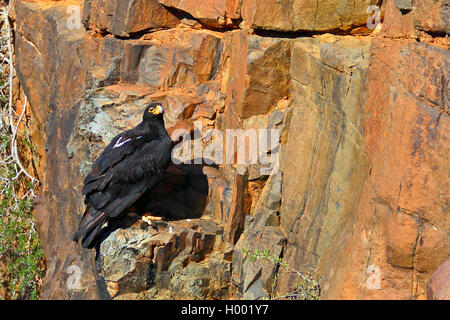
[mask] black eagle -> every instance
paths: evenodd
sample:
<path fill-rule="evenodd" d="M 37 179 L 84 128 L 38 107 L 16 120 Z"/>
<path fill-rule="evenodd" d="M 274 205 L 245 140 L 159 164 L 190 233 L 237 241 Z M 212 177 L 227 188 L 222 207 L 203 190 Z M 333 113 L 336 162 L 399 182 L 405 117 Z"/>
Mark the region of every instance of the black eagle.
<path fill-rule="evenodd" d="M 163 114 L 164 110 L 160 103 L 153 103 L 146 108 L 143 117 L 143 121 L 133 129 L 122 132 L 116 136 L 112 140 L 92 166 L 91 172 L 85 178 L 82 193 L 85 197 L 86 209 L 81 220 L 77 231 L 72 240 L 77 241 L 82 237 L 82 246 L 86 248 L 92 247 L 94 238 L 107 220 L 111 217 L 116 217 L 132 206 L 145 192 L 154 188 L 161 180 L 170 162 L 173 143 L 164 126 Z"/>

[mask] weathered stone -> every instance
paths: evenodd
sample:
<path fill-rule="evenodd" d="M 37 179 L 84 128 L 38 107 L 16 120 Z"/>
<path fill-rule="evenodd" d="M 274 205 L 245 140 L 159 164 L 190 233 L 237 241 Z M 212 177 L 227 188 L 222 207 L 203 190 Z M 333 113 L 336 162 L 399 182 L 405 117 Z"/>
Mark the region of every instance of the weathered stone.
<path fill-rule="evenodd" d="M 84 211 L 78 188 L 75 192 L 71 186 L 81 186 L 82 178 L 95 158 L 112 137 L 122 130 L 128 129 L 140 121 L 143 105 L 155 99 L 163 100 L 171 93 L 155 94 L 155 88 L 131 83 L 116 85 L 121 79 L 124 57 L 124 41 L 111 38 L 99 38 L 91 37 L 82 31 L 75 33 L 62 23 L 54 23 L 54 19 L 65 20 L 68 3 L 62 3 L 57 6 L 20 2 L 15 11 L 22 16 L 30 15 L 36 19 L 36 25 L 48 25 L 47 38 L 41 39 L 37 32 L 32 34 L 22 24 L 18 25 L 18 48 L 24 47 L 19 55 L 18 72 L 31 103 L 33 112 L 39 110 L 42 125 L 46 124 L 53 129 L 44 131 L 53 136 L 46 138 L 47 150 L 52 157 L 46 161 L 64 163 L 64 172 L 54 176 L 48 171 L 42 176 L 44 185 L 40 203 L 37 208 L 37 218 L 41 239 L 45 241 L 44 248 L 49 268 L 48 281 L 44 286 L 43 298 L 62 297 L 82 298 L 87 297 L 108 297 L 106 290 L 97 288 L 97 284 L 101 284 L 101 279 L 97 280 L 92 255 L 77 248 L 70 238 L 74 231 L 66 228 L 75 228 L 78 220 L 77 213 Z M 208 192 L 206 177 L 201 175 L 191 179 L 176 173 L 168 176 L 174 181 L 186 185 L 194 183 L 198 188 L 188 188 L 193 196 L 200 201 L 195 204 L 176 202 L 177 214 L 183 216 L 191 214 L 195 216 L 201 215 Z M 65 272 L 70 262 L 81 267 L 83 272 L 82 291 L 70 291 L 64 283 L 70 274 Z M 74 214 L 65 216 L 67 220 L 50 218 L 51 212 L 61 212 L 57 207 L 65 208 Z M 108 89 L 99 89 L 79 102 L 83 90 L 105 86 L 109 85 Z M 51 49 L 55 47 L 59 48 L 60 52 L 71 52 L 76 54 L 64 54 L 52 60 Z M 63 71 L 50 77 L 49 73 L 58 65 L 68 67 L 70 72 Z M 24 79 L 38 79 L 45 77 L 37 83 L 48 86 L 35 91 L 36 87 Z M 41 68 L 32 68 L 27 64 L 31 59 L 20 60 L 28 51 L 35 60 L 34 65 Z M 139 284 L 137 279 L 125 286 L 142 289 L 145 281 Z M 197 63 L 195 67 L 202 78 L 203 70 L 202 64 Z M 81 58 L 86 51 L 93 61 Z M 66 81 L 72 73 L 78 81 Z M 57 241 L 64 248 L 52 246 L 53 241 Z M 198 57 L 191 60 L 199 60 L 203 53 L 199 53 Z M 58 280 L 58 286 L 49 284 Z M 78 194 L 72 198 L 68 194 Z M 68 87 L 62 91 L 57 89 Z M 74 170 L 67 170 L 68 166 Z M 208 58 L 206 64 L 212 59 Z"/>
<path fill-rule="evenodd" d="M 239 17 L 238 12 L 239 1 L 235 0 L 213 0 L 209 1 L 175 0 L 159 0 L 160 3 L 166 6 L 178 9 L 179 10 L 187 12 L 195 18 L 206 24 L 214 27 L 218 27 L 226 25 L 232 25 L 232 19 L 235 19 Z"/>
<path fill-rule="evenodd" d="M 87 174 L 93 162 L 100 154 L 103 149 L 111 140 L 115 136 L 122 131 L 130 129 L 141 122 L 142 113 L 146 106 L 146 99 L 134 99 L 128 103 L 124 103 L 111 91 L 103 89 L 99 89 L 80 103 L 76 120 L 76 125 L 67 148 L 69 157 L 73 159 L 78 163 L 80 172 L 83 176 Z M 85 148 L 87 141 L 90 141 L 90 148 Z M 117 114 L 123 115 L 117 118 Z"/>
<path fill-rule="evenodd" d="M 207 289 L 209 286 L 209 270 L 206 265 L 193 263 L 188 266 L 180 272 L 175 275 L 172 279 L 170 285 L 173 292 L 178 292 L 180 296 L 199 298 L 204 298 L 207 294 Z"/>
<path fill-rule="evenodd" d="M 423 224 L 419 230 L 419 236 L 417 240 L 417 244 L 415 250 L 415 255 L 414 266 L 418 271 L 427 273 L 432 272 L 438 268 L 439 264 L 450 256 L 450 239 L 448 234 L 441 228 L 427 224 Z"/>
<path fill-rule="evenodd" d="M 415 1 L 415 14 L 416 26 L 421 29 L 429 32 L 436 33 L 443 33 L 450 34 L 450 2 L 447 0 L 441 0 L 437 1 L 429 0 L 423 0 L 421 1 Z"/>
<path fill-rule="evenodd" d="M 359 195 L 360 186 L 365 180 L 367 165 L 363 149 L 361 118 L 361 106 L 364 102 L 363 90 L 366 82 L 370 41 L 344 37 L 325 35 L 315 39 L 304 39 L 296 41 L 293 51 L 291 65 L 292 81 L 291 85 L 292 105 L 293 110 L 286 148 L 282 164 L 283 178 L 281 213 L 281 226 L 287 238 L 287 244 L 284 257 L 291 267 L 301 270 L 310 268 L 315 269 L 323 264 L 331 266 L 334 262 L 325 258 L 329 250 L 340 252 L 341 244 L 335 238 L 342 234 L 343 226 L 352 217 Z M 280 291 L 286 292 L 291 281 L 281 276 Z"/>
<path fill-rule="evenodd" d="M 245 215 L 244 211 L 244 207 L 245 189 L 247 185 L 248 173 L 242 174 L 236 174 L 233 186 L 233 195 L 229 213 L 225 226 L 224 235 L 224 240 L 231 244 L 235 244 L 238 240 L 244 228 Z"/>
<path fill-rule="evenodd" d="M 448 51 L 438 46 L 429 45 L 411 40 L 398 40 L 374 37 L 371 50 L 372 58 L 368 76 L 368 85 L 367 97 L 363 106 L 363 120 L 365 147 L 370 170 L 362 191 L 353 225 L 347 230 L 353 235 L 348 238 L 334 269 L 329 273 L 333 280 L 324 292 L 324 298 L 338 295 L 343 298 L 398 299 L 425 298 L 425 285 L 432 270 L 448 258 L 448 235 L 449 221 L 446 215 L 448 203 L 448 179 L 441 179 L 449 173 L 447 168 L 449 147 L 448 133 Z M 367 271 L 368 266 L 376 266 L 379 271 L 380 287 L 377 291 L 367 287 L 368 276 Z M 384 227 L 386 223 L 391 224 L 388 238 Z M 388 216 L 398 217 L 392 220 L 385 220 Z M 408 268 L 396 267 L 397 263 Z M 394 233 L 400 233 L 391 238 Z M 352 265 L 350 269 L 344 267 Z M 385 248 L 395 249 L 390 251 Z"/>
<path fill-rule="evenodd" d="M 227 128 L 237 128 L 241 120 L 256 115 L 263 115 L 274 109 L 279 101 L 288 97 L 290 77 L 289 72 L 292 41 L 250 35 L 242 31 L 232 31 L 224 40 L 224 55 L 222 87 L 226 97 L 223 126 Z"/>
<path fill-rule="evenodd" d="M 169 112 L 165 112 L 165 124 L 170 126 L 178 120 L 183 120 L 191 118 L 196 108 L 202 101 L 197 95 L 179 93 L 181 94 L 174 94 L 166 96 L 163 102 L 163 107 Z"/>
<path fill-rule="evenodd" d="M 231 275 L 231 269 L 232 263 L 226 260 L 225 254 L 220 252 L 212 254 L 209 258 L 209 280 L 210 294 L 209 292 L 211 298 L 220 299 L 226 298 L 230 296 L 230 288 L 229 290 Z"/>
<path fill-rule="evenodd" d="M 414 252 L 416 248 L 419 230 L 416 220 L 412 217 L 406 214 L 390 212 L 385 218 L 386 230 L 387 246 L 386 251 L 387 261 L 394 266 L 406 268 L 413 268 L 414 260 Z"/>
<path fill-rule="evenodd" d="M 150 275 L 152 270 L 151 260 L 146 255 L 150 240 L 154 234 L 145 232 L 138 227 L 130 227 L 130 228 L 114 232 L 101 244 L 99 253 L 101 273 L 106 281 L 112 297 L 118 292 L 122 293 L 137 292 L 147 289 L 150 285 L 151 281 Z"/>
<path fill-rule="evenodd" d="M 385 6 L 385 16 L 382 27 L 382 33 L 391 36 L 396 36 L 415 37 L 417 36 L 415 28 L 413 14 L 402 14 L 402 11 L 396 7 L 394 0 L 387 0 Z"/>
<path fill-rule="evenodd" d="M 85 0 L 83 8 L 83 22 L 88 29 L 92 29 L 98 32 L 106 32 L 118 36 L 127 36 L 150 29 L 165 28 L 175 27 L 179 22 L 176 16 L 167 10 L 156 0 L 108 0 L 104 1 L 94 0 Z"/>
<path fill-rule="evenodd" d="M 170 281 L 170 288 L 180 298 L 200 299 L 213 298 L 223 298 L 228 296 L 228 287 L 230 276 L 231 263 L 224 260 L 223 254 L 215 253 L 210 256 L 208 263 L 192 263 L 183 269 L 176 272 Z"/>
<path fill-rule="evenodd" d="M 36 224 L 46 258 L 47 272 L 42 289 L 41 299 L 84 298 L 108 298 L 108 292 L 101 286 L 102 280 L 97 276 L 94 264 L 86 261 L 93 259 L 93 254 L 76 247 L 71 239 L 77 220 L 76 214 L 59 214 L 63 212 L 78 212 L 82 210 L 74 197 L 71 196 L 74 186 L 81 184 L 81 179 L 70 173 L 66 148 L 72 128 L 75 114 L 73 106 L 83 95 L 86 84 L 79 52 L 82 48 L 82 41 L 85 34 L 83 29 L 70 29 L 66 22 L 70 17 L 69 6 L 74 3 L 60 2 L 53 3 L 16 1 L 14 8 L 17 19 L 15 42 L 17 75 L 29 100 L 33 119 L 32 130 L 43 144 L 35 147 L 42 155 L 39 176 L 43 184 L 36 206 Z M 71 290 L 67 284 L 72 271 L 69 267 L 78 268 L 83 276 L 80 289 Z M 49 163 L 59 163 L 60 166 L 49 169 Z M 22 19 L 27 16 L 30 20 Z"/>
<path fill-rule="evenodd" d="M 137 84 L 151 87 L 155 89 L 174 89 L 195 90 L 203 83 L 214 78 L 218 72 L 217 68 L 221 55 L 220 36 L 216 33 L 204 31 L 172 30 L 155 32 L 145 40 L 131 40 L 126 42 L 124 46 L 124 55 L 121 78 L 124 82 Z"/>
<path fill-rule="evenodd" d="M 434 300 L 450 300 L 450 260 L 448 260 L 441 264 L 436 270 L 431 277 L 428 282 L 427 289 L 427 298 Z"/>
<path fill-rule="evenodd" d="M 404 10 L 405 12 L 405 13 L 410 11 L 413 9 L 413 5 L 412 0 L 394 0 L 395 7 L 401 10 Z"/>
<path fill-rule="evenodd" d="M 268 133 L 266 150 L 268 159 L 263 159 L 261 155 L 259 155 L 257 163 L 248 165 L 249 179 L 254 181 L 262 178 L 279 171 L 281 165 L 284 148 L 285 137 L 288 132 L 288 127 L 292 111 L 290 98 L 285 100 L 280 100 L 276 108 L 266 115 L 256 115 L 242 121 L 242 126 L 244 130 L 256 130 L 258 137 L 259 152 L 263 152 L 262 145 L 259 145 L 259 130 L 277 130 L 278 140 L 275 144 L 271 140 L 270 134 Z M 249 148 L 257 148 L 253 145 L 249 145 Z M 246 153 L 251 150 L 246 149 Z"/>
<path fill-rule="evenodd" d="M 245 230 L 234 248 L 233 259 L 232 280 L 237 289 L 239 296 L 245 299 L 256 299 L 269 298 L 275 286 L 275 273 L 278 268 L 277 263 L 260 259 L 252 261 L 248 255 L 252 255 L 259 249 L 261 253 L 267 249 L 273 258 L 279 258 L 282 251 L 285 239 L 278 226 L 271 226 L 270 223 L 271 216 L 279 214 L 279 208 L 281 201 L 281 186 L 282 176 L 280 171 L 268 178 L 258 202 L 255 206 L 251 218 L 247 219 Z"/>
<path fill-rule="evenodd" d="M 225 177 L 221 171 L 212 167 L 204 167 L 203 171 L 208 178 L 208 182 L 211 187 L 208 195 L 209 201 L 205 213 L 205 215 L 209 216 L 218 221 L 226 221 L 230 214 L 230 210 L 232 201 L 234 195 L 231 182 Z"/>
<path fill-rule="evenodd" d="M 386 0 L 385 18 L 383 22 L 383 33 L 392 36 L 405 36 L 415 38 L 419 38 L 423 36 L 420 31 L 424 31 L 434 35 L 444 35 L 450 33 L 450 3 L 446 0 L 429 0 L 415 1 L 413 6 L 408 5 L 410 1 Z M 443 39 L 444 45 L 448 46 L 448 42 Z"/>
<path fill-rule="evenodd" d="M 154 227 L 140 221 L 134 222 L 139 218 L 130 216 L 126 218 L 120 218 L 109 223 L 107 228 L 103 230 L 104 241 L 100 245 L 97 263 L 113 298 L 118 294 L 132 293 L 148 290 L 154 287 L 158 290 L 172 289 L 174 296 L 182 297 L 186 296 L 198 298 L 204 298 L 216 290 L 225 295 L 227 290 L 226 284 L 229 277 L 229 268 L 220 256 L 212 255 L 216 258 L 204 261 L 208 254 L 213 250 L 216 233 L 222 232 L 213 222 L 206 220 L 192 220 L 188 222 L 174 222 L 154 223 Z M 220 272 L 215 274 L 214 288 L 210 290 L 209 285 L 212 276 L 209 272 L 209 266 Z"/>
<path fill-rule="evenodd" d="M 367 9 L 372 5 L 377 5 L 381 6 L 381 1 L 375 0 L 362 0 L 352 1 L 332 0 L 322 1 L 296 0 L 277 1 L 275 0 L 243 0 L 241 11 L 242 18 L 255 29 L 260 29 L 284 31 L 328 31 L 340 29 L 345 30 L 349 29 L 355 26 L 360 26 L 365 25 L 368 17 Z"/>

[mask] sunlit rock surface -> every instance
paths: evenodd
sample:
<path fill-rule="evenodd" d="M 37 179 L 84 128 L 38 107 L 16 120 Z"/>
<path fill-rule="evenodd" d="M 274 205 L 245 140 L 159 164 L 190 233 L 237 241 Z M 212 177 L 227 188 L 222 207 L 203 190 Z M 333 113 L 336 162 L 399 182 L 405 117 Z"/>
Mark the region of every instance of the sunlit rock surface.
<path fill-rule="evenodd" d="M 42 299 L 221 299 L 236 298 L 259 299 L 291 294 L 299 282 L 297 271 L 319 280 L 321 299 L 415 299 L 447 297 L 448 285 L 443 282 L 450 249 L 448 209 L 449 195 L 449 100 L 448 1 L 413 2 L 388 0 L 379 9 L 382 24 L 373 30 L 366 24 L 381 1 L 289 1 L 243 0 L 179 1 L 15 0 L 10 18 L 15 22 L 16 72 L 30 103 L 30 133 L 37 146 L 37 169 L 42 186 L 37 203 L 36 221 L 48 267 L 41 294 Z M 82 181 L 94 160 L 114 135 L 139 123 L 146 104 L 153 101 L 163 102 L 167 129 L 186 128 L 200 139 L 211 129 L 279 129 L 278 147 L 266 151 L 266 156 L 278 153 L 278 166 L 271 176 L 260 163 L 247 165 L 198 163 L 171 166 L 159 187 L 143 196 L 124 216 L 104 226 L 101 244 L 91 251 L 71 241 L 84 208 L 81 192 Z M 282 267 L 270 261 L 252 260 L 249 251 L 264 250 L 290 267 Z M 80 287 L 69 286 L 71 265 L 81 272 Z M 140 218 L 148 212 L 165 218 L 151 226 Z"/>

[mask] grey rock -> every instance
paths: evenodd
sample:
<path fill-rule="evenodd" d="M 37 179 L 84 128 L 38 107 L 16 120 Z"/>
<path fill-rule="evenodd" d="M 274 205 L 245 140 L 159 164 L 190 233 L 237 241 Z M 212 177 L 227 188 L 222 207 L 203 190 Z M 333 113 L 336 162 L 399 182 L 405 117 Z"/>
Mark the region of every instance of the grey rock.
<path fill-rule="evenodd" d="M 394 0 L 394 3 L 395 7 L 401 10 L 405 10 L 409 11 L 413 9 L 413 4 L 412 0 Z"/>

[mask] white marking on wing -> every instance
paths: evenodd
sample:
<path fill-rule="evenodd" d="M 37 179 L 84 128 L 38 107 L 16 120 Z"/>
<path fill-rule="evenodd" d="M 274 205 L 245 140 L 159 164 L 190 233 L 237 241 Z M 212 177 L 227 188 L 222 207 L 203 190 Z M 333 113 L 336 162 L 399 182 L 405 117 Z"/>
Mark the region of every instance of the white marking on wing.
<path fill-rule="evenodd" d="M 117 148 L 123 145 L 131 140 L 131 138 L 128 139 L 122 142 L 121 143 L 122 137 L 120 137 L 118 141 L 116 143 L 113 148 Z"/>

